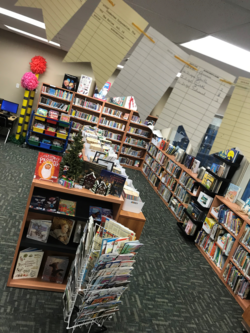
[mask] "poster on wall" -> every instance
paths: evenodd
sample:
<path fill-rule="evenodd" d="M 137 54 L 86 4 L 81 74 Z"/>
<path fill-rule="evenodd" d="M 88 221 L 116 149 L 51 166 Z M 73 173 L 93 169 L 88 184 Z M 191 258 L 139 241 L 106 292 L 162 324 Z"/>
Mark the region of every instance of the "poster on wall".
<path fill-rule="evenodd" d="M 81 76 L 77 92 L 81 94 L 88 95 L 89 95 L 90 90 L 92 81 L 92 78 L 84 75 L 81 75 Z"/>
<path fill-rule="evenodd" d="M 93 97 L 94 97 L 101 100 L 106 101 L 107 101 L 107 95 L 111 87 L 111 83 L 110 82 L 106 82 L 102 89 L 98 93 L 98 89 L 96 85 L 95 91 Z"/>
<path fill-rule="evenodd" d="M 137 111 L 137 106 L 135 100 L 136 99 L 132 96 L 128 96 L 126 99 L 125 105 L 124 107 L 131 110 L 136 111 Z"/>
<path fill-rule="evenodd" d="M 78 77 L 72 75 L 66 74 L 65 73 L 63 81 L 62 88 L 73 91 L 77 91 L 78 81 Z"/>
<path fill-rule="evenodd" d="M 44 180 L 57 183 L 60 167 L 60 163 L 62 159 L 62 157 L 45 153 L 39 152 L 38 159 L 37 157 L 37 162 L 34 177 L 34 179 L 39 180 Z"/>

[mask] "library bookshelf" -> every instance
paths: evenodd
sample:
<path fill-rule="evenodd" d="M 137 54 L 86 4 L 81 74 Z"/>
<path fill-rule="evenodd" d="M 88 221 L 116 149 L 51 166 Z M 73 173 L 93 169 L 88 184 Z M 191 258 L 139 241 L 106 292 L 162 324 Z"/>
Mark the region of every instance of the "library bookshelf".
<path fill-rule="evenodd" d="M 48 110 L 54 109 L 60 112 L 66 113 L 70 115 L 70 119 L 73 123 L 71 130 L 72 135 L 76 134 L 82 126 L 87 125 L 95 126 L 105 131 L 105 135 L 112 143 L 114 149 L 117 153 L 119 158 L 123 158 L 120 165 L 133 169 L 138 170 L 142 169 L 143 161 L 146 154 L 146 144 L 149 144 L 153 136 L 152 131 L 145 125 L 131 120 L 135 117 L 139 117 L 139 112 L 135 111 L 101 100 L 74 92 L 52 85 L 43 82 L 38 101 L 37 107 L 44 108 Z M 72 98 L 70 100 L 66 100 L 60 97 L 44 92 L 45 88 L 51 88 L 72 94 Z M 46 97 L 53 101 L 67 104 L 67 110 L 61 110 L 40 102 L 42 97 Z M 107 113 L 107 109 L 110 109 L 121 112 L 120 116 Z M 108 121 L 116 122 L 110 126 L 103 124 L 103 117 Z M 158 118 L 149 114 L 147 119 L 156 122 Z M 124 149 L 132 149 L 134 154 L 138 152 L 138 156 L 131 155 Z M 139 130 L 146 131 L 147 136 L 141 135 L 136 132 Z M 125 127 L 122 129 L 116 127 L 117 123 Z M 68 139 L 69 143 L 73 141 L 73 135 Z M 135 161 L 139 162 L 138 166 L 135 166 Z M 126 119 L 123 118 L 126 114 Z"/>
<path fill-rule="evenodd" d="M 212 218 L 218 222 L 218 219 L 214 216 L 212 212 L 211 212 L 213 207 L 217 207 L 222 204 L 226 206 L 232 211 L 240 218 L 243 220 L 243 224 L 237 236 L 222 223 L 219 224 L 229 233 L 234 237 L 235 241 L 231 250 L 222 268 L 217 267 L 210 257 L 203 249 L 203 248 L 198 245 L 200 244 L 196 244 L 196 246 L 201 253 L 211 266 L 218 276 L 219 278 L 241 307 L 245 311 L 250 305 L 250 300 L 243 299 L 239 296 L 234 294 L 233 290 L 230 287 L 225 281 L 223 277 L 223 274 L 228 263 L 232 263 L 244 277 L 245 275 L 240 268 L 234 261 L 232 257 L 237 247 L 240 245 L 247 251 L 250 253 L 250 248 L 246 247 L 240 240 L 244 232 L 246 226 L 250 224 L 250 220 L 247 215 L 242 214 L 238 205 L 231 202 L 221 196 L 216 195 L 213 201 L 209 211 L 206 217 Z"/>

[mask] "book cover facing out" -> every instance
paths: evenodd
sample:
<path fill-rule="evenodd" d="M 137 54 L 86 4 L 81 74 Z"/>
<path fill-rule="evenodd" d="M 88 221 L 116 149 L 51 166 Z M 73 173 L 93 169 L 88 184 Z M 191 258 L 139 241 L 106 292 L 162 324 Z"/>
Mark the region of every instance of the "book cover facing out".
<path fill-rule="evenodd" d="M 78 83 L 78 77 L 77 77 L 69 74 L 65 74 L 64 77 L 63 81 L 62 88 L 73 91 L 77 91 Z"/>
<path fill-rule="evenodd" d="M 120 175 L 110 172 L 106 170 L 102 170 L 101 173 L 101 177 L 102 181 L 104 181 L 106 185 L 111 184 L 110 195 L 113 195 L 119 198 L 122 194 L 124 185 L 125 185 L 126 178 Z"/>
<path fill-rule="evenodd" d="M 44 180 L 52 182 L 58 182 L 58 178 L 60 167 L 60 163 L 62 159 L 62 157 L 45 153 L 39 152 L 34 176 L 34 179 L 40 180 Z"/>

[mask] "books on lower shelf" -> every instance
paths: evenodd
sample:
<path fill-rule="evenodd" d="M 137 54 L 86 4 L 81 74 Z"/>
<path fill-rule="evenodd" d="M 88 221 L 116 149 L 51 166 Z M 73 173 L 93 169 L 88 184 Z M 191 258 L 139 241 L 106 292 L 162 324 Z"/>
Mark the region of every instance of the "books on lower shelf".
<path fill-rule="evenodd" d="M 115 152 L 119 152 L 120 148 L 120 145 L 116 144 L 111 144 L 111 146 Z"/>
<path fill-rule="evenodd" d="M 103 112 L 104 114 L 108 114 L 114 116 L 118 118 L 122 118 L 123 112 L 121 111 L 106 107 L 104 107 Z"/>
<path fill-rule="evenodd" d="M 138 157 L 139 157 L 139 158 L 143 156 L 144 152 L 145 151 L 137 150 L 136 150 L 130 147 L 127 147 L 123 146 L 121 152 L 122 153 L 133 156 Z"/>
<path fill-rule="evenodd" d="M 52 221 L 48 220 L 39 220 L 31 219 L 26 237 L 37 241 L 46 243 L 49 236 L 50 230 L 52 223 Z"/>
<path fill-rule="evenodd" d="M 58 102 L 56 102 L 53 100 L 49 98 L 43 97 L 41 97 L 40 102 L 42 104 L 48 105 L 48 106 L 59 109 L 63 111 L 69 111 L 70 105 L 71 104 L 66 104 Z"/>
<path fill-rule="evenodd" d="M 174 192 L 175 195 L 182 203 L 187 204 L 191 201 L 191 196 L 179 183 L 176 187 L 176 188 Z"/>
<path fill-rule="evenodd" d="M 98 122 L 99 116 L 97 116 L 86 113 L 71 109 L 71 113 L 70 113 L 72 117 L 75 117 L 83 120 L 90 121 L 96 123 Z"/>
<path fill-rule="evenodd" d="M 250 255 L 248 251 L 244 249 L 240 244 L 235 251 L 233 256 L 233 260 L 242 271 L 242 272 L 246 278 L 250 280 Z"/>
<path fill-rule="evenodd" d="M 69 257 L 59 256 L 48 256 L 45 264 L 42 276 L 42 280 L 45 281 L 54 283 L 58 283 L 62 284 L 66 273 L 69 261 Z"/>
<path fill-rule="evenodd" d="M 54 89 L 53 87 L 43 85 L 42 88 L 42 92 L 52 95 L 56 97 L 58 97 L 66 100 L 71 101 L 73 94 L 70 92 L 58 89 Z"/>
<path fill-rule="evenodd" d="M 146 154 L 145 161 L 150 167 L 151 167 L 151 166 L 154 161 L 154 160 L 150 155 Z"/>
<path fill-rule="evenodd" d="M 159 175 L 162 167 L 161 166 L 158 162 L 154 161 L 153 162 L 151 165 L 151 169 L 156 173 L 156 175 L 160 176 Z"/>
<path fill-rule="evenodd" d="M 155 186 L 157 186 L 158 178 L 155 173 L 151 170 L 150 171 L 148 175 L 148 178 L 151 183 Z"/>
<path fill-rule="evenodd" d="M 118 159 L 121 165 L 122 164 L 136 167 L 139 167 L 140 163 L 140 160 L 136 160 L 127 158 L 120 156 Z"/>
<path fill-rule="evenodd" d="M 125 130 L 125 124 L 121 123 L 111 120 L 106 119 L 105 117 L 101 117 L 99 124 L 100 124 L 113 128 L 123 130 Z"/>
<path fill-rule="evenodd" d="M 155 145 L 151 143 L 149 146 L 148 150 L 149 154 L 153 156 L 154 157 L 156 157 L 158 150 L 158 149 Z"/>
<path fill-rule="evenodd" d="M 158 188 L 158 192 L 163 198 L 166 202 L 168 202 L 172 194 L 170 190 L 161 182 L 160 181 Z"/>
<path fill-rule="evenodd" d="M 157 162 L 158 162 L 162 165 L 164 165 L 167 159 L 167 157 L 163 152 L 159 151 L 158 152 L 155 158 Z"/>
<path fill-rule="evenodd" d="M 176 215 L 177 219 L 181 220 L 183 216 L 185 207 L 184 207 L 182 203 L 180 203 L 177 199 L 172 196 L 169 202 L 169 207 L 173 212 Z"/>
<path fill-rule="evenodd" d="M 125 143 L 126 143 L 140 147 L 144 147 L 143 148 L 147 146 L 147 144 L 144 140 L 138 139 L 140 140 L 136 139 L 135 139 L 131 137 L 126 137 L 125 139 Z"/>
<path fill-rule="evenodd" d="M 107 130 L 104 130 L 103 133 L 103 135 L 107 138 L 113 139 L 119 141 L 123 140 L 122 139 L 122 135 L 120 134 L 116 134 Z"/>
<path fill-rule="evenodd" d="M 223 274 L 223 277 L 226 283 L 227 284 L 231 287 L 235 295 L 237 295 L 241 298 L 244 299 L 248 299 L 250 298 L 250 294 L 249 292 L 250 288 L 250 284 L 248 280 L 244 277 L 234 265 L 230 262 L 227 266 Z"/>
<path fill-rule="evenodd" d="M 163 183 L 172 191 L 174 191 L 175 186 L 177 182 L 175 178 L 170 175 L 171 174 L 166 173 L 164 177 L 163 174 L 161 178 L 162 183 Z"/>
<path fill-rule="evenodd" d="M 248 225 L 246 225 L 246 226 L 240 241 L 241 241 L 242 245 L 243 243 L 250 251 L 250 226 Z"/>
<path fill-rule="evenodd" d="M 166 167 L 166 170 L 170 173 L 176 178 L 178 179 L 180 175 L 181 171 L 181 168 L 173 162 L 174 161 L 169 160 Z"/>
<path fill-rule="evenodd" d="M 15 270 L 13 277 L 13 279 L 38 278 L 38 275 L 43 256 L 43 251 L 38 249 L 32 248 L 28 248 L 19 252 L 19 254 Z"/>
<path fill-rule="evenodd" d="M 180 180 L 179 180 L 182 185 L 189 191 L 191 192 L 193 189 L 193 188 L 195 181 L 190 175 L 185 172 L 184 171 L 181 175 Z"/>
<path fill-rule="evenodd" d="M 150 171 L 151 171 L 150 167 L 145 163 L 143 165 L 143 173 L 147 176 L 148 176 Z"/>

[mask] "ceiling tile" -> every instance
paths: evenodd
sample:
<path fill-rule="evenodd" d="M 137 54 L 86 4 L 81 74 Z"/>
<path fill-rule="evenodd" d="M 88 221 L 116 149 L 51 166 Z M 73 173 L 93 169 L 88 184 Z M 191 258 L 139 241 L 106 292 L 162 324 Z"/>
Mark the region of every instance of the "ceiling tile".
<path fill-rule="evenodd" d="M 245 23 L 250 22 L 250 12 L 241 7 L 237 7 L 233 4 L 219 0 L 177 0 L 124 0 L 139 13 L 141 13 L 142 9 L 149 11 L 147 12 L 155 13 L 160 16 L 164 17 L 165 21 L 172 18 L 172 20 L 209 34 Z M 149 23 L 154 27 L 154 21 Z"/>
<path fill-rule="evenodd" d="M 248 0 L 224 0 L 225 2 L 236 5 L 237 6 L 243 7 L 244 8 L 250 10 L 250 1 Z"/>

